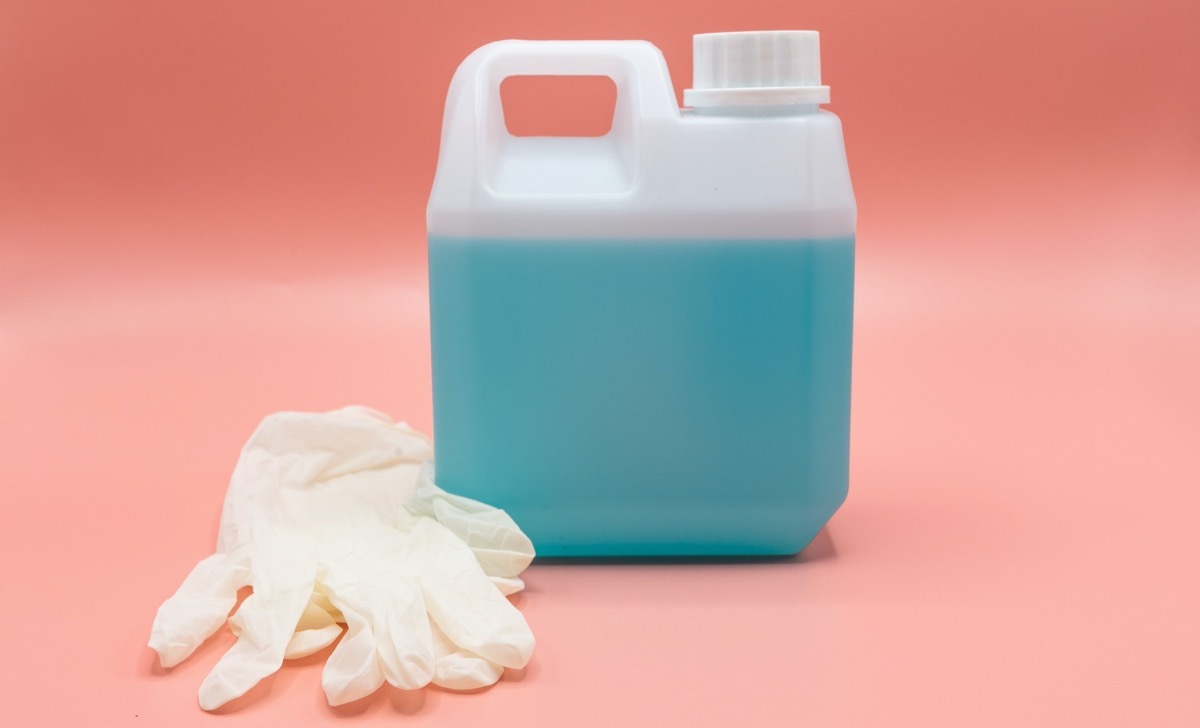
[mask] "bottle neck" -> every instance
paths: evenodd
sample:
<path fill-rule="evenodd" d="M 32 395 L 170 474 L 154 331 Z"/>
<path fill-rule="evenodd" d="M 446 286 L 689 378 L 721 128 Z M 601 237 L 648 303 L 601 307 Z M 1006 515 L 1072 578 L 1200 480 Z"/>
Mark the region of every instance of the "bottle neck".
<path fill-rule="evenodd" d="M 688 112 L 696 116 L 713 117 L 728 117 L 751 118 L 803 116 L 818 113 L 820 105 L 814 104 L 783 104 L 761 105 L 731 105 L 694 107 Z"/>

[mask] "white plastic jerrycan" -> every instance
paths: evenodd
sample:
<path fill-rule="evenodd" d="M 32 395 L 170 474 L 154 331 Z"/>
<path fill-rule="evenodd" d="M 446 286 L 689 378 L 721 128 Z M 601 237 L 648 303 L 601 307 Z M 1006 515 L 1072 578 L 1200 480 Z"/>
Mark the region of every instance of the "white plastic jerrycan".
<path fill-rule="evenodd" d="M 436 472 L 443 488 L 505 508 L 528 533 L 542 556 L 758 555 L 795 553 L 808 544 L 846 498 L 848 471 L 855 207 L 839 119 L 818 107 L 830 97 L 820 80 L 816 31 L 696 35 L 694 84 L 678 108 L 664 58 L 652 44 L 639 41 L 500 41 L 476 50 L 459 68 L 449 89 L 437 172 L 428 208 Z M 520 75 L 603 75 L 618 88 L 611 132 L 592 138 L 515 137 L 507 133 L 498 89 L 505 78 Z"/>

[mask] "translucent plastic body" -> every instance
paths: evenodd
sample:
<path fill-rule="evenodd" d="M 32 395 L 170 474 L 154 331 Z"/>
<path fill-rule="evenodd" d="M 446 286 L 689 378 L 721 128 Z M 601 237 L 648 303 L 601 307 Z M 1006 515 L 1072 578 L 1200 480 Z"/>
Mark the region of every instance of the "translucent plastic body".
<path fill-rule="evenodd" d="M 504 507 L 528 533 L 541 555 L 593 555 L 786 554 L 803 549 L 843 501 L 847 484 L 853 271 L 853 240 L 571 240 L 503 240 L 430 237 L 437 478 L 443 488 Z"/>

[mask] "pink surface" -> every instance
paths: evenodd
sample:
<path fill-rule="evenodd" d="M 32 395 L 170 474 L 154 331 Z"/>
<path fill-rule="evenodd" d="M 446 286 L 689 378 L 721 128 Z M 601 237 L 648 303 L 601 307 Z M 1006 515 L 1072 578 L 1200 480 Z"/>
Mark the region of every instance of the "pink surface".
<path fill-rule="evenodd" d="M 1200 7 L 1193 2 L 1059 4 L 922 2 L 835 4 L 798 11 L 794 5 L 613 2 L 578 8 L 555 4 L 243 3 L 6 3 L 0 10 L 0 452 L 4 457 L 1 562 L 9 620 L 0 642 L 5 725 L 377 724 L 510 725 L 1200 725 L 1200 583 L 1200 93 Z M 478 44 L 502 37 L 646 37 L 665 50 L 678 90 L 689 84 L 691 32 L 808 26 L 822 30 L 825 73 L 844 123 L 861 207 L 851 497 L 816 543 L 797 559 L 751 564 L 535 564 L 519 602 L 540 641 L 531 666 L 479 694 L 390 690 L 339 710 L 325 706 L 318 682 L 324 653 L 292 664 L 217 717 L 196 708 L 195 689 L 232 637 L 224 632 L 181 666 L 164 672 L 145 644 L 154 610 L 212 545 L 224 486 L 242 441 L 267 412 L 370 403 L 427 430 L 431 420 L 422 212 L 433 169 L 444 89 L 457 62 Z"/>

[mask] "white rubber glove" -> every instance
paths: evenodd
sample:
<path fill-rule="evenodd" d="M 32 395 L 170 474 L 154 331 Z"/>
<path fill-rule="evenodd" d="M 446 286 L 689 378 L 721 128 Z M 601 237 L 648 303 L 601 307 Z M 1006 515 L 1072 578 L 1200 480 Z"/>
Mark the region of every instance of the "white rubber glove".
<path fill-rule="evenodd" d="M 504 596 L 524 587 L 518 576 L 533 558 L 533 545 L 506 513 L 476 501 L 447 494 L 434 484 L 429 440 L 406 426 L 367 408 L 353 407 L 324 414 L 280 413 L 267 417 L 244 447 L 225 498 L 216 553 L 202 560 L 157 613 L 149 642 L 166 668 L 179 663 L 224 624 L 242 586 L 254 587 L 229 622 L 239 638 L 200 685 L 200 706 L 208 711 L 242 695 L 281 666 L 283 659 L 312 654 L 336 640 L 345 622 L 348 631 L 328 659 L 322 681 L 329 703 L 337 705 L 367 696 L 386 682 L 407 690 L 433 683 L 456 690 L 494 684 L 505 667 L 525 667 L 535 641 L 521 613 Z"/>

